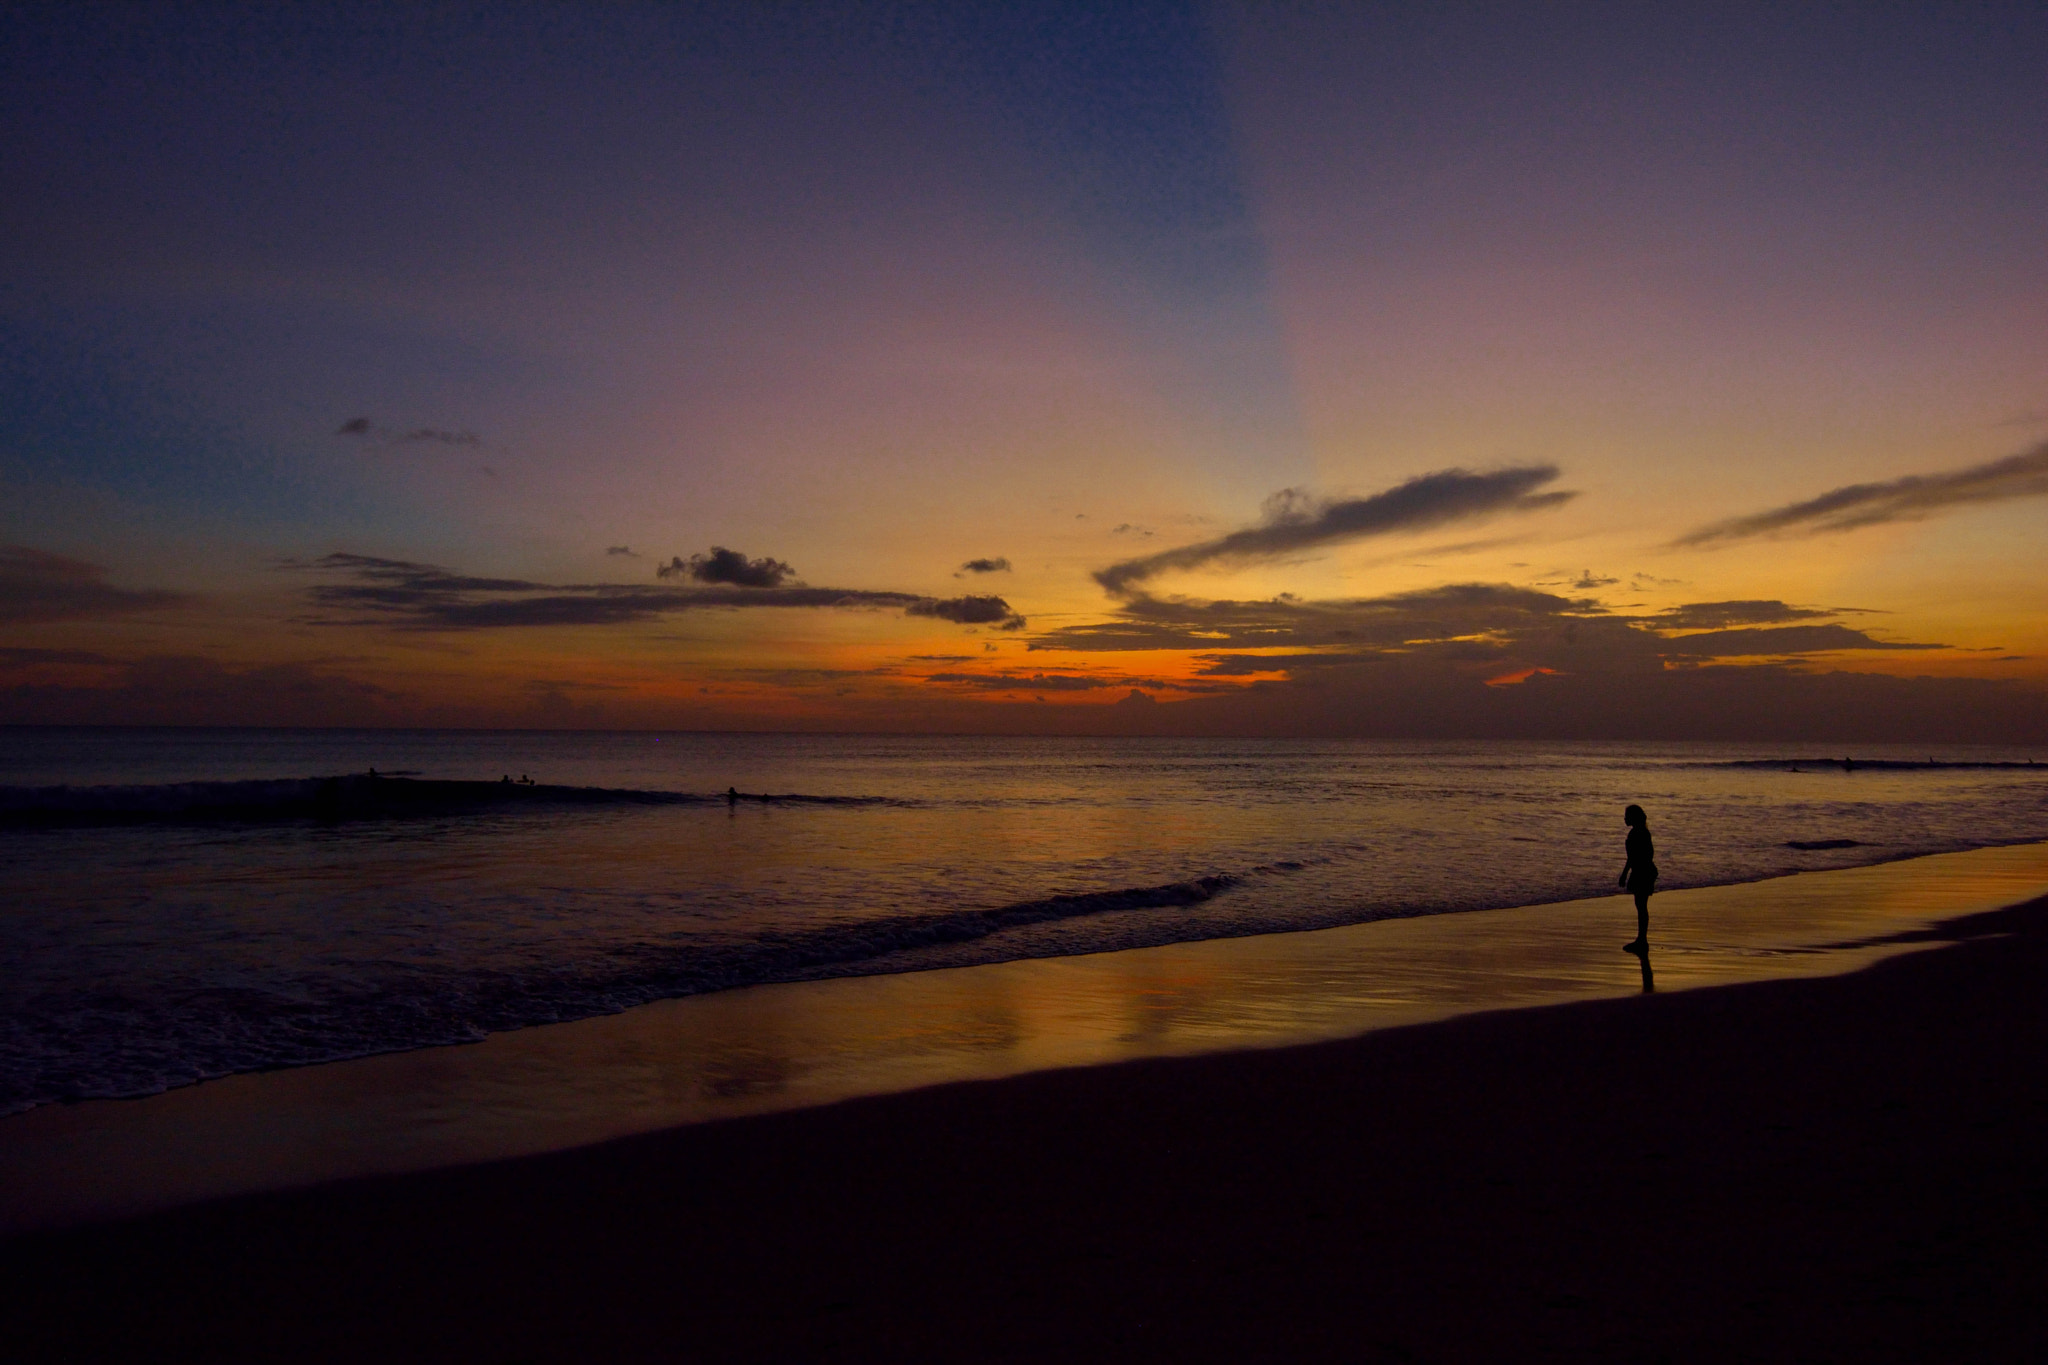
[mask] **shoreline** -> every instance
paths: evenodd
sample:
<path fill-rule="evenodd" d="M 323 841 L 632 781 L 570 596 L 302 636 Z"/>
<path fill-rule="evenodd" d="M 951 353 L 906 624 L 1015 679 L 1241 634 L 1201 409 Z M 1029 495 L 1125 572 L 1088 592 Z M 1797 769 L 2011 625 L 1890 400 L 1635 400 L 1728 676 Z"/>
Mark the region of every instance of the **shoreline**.
<path fill-rule="evenodd" d="M 705 1359 L 960 1360 L 2028 1360 L 2048 1349 L 2048 1190 L 2037 1161 L 2048 1131 L 2048 897 L 1903 934 L 1908 951 L 1846 973 L 1476 1014 L 1280 1049 L 1152 1058 L 941 1086 L 674 1129 L 548 1155 L 231 1199 L 120 1223 L 0 1242 L 0 1291 L 19 1358 L 572 1360 Z"/>
<path fill-rule="evenodd" d="M 496 1034 L 472 1046 L 417 1049 L 316 1066 L 236 1075 L 139 1099 L 48 1106 L 0 1120 L 0 1235 L 127 1216 L 227 1196 L 562 1151 L 640 1133 L 945 1084 L 1169 1056 L 1285 1047 L 1486 1012 L 1633 995 L 1649 984 L 1644 964 L 1615 950 L 1634 919 L 1624 895 L 1587 901 L 1379 921 L 1327 930 L 1194 941 L 1113 953 L 764 986 L 662 1001 L 616 1014 Z M 1845 972 L 1910 949 L 1934 924 L 2048 892 L 2048 843 L 1984 849 L 1718 887 L 1662 892 L 1653 904 L 1654 987 L 1664 993 L 1728 983 Z"/>

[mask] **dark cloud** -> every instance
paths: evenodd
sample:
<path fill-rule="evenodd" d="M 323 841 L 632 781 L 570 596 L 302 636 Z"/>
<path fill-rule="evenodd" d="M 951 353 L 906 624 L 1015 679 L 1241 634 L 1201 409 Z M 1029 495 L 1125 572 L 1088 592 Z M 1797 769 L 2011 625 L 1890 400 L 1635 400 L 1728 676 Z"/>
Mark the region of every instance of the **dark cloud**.
<path fill-rule="evenodd" d="M 1878 641 L 1861 631 L 1833 623 L 1829 624 L 1719 630 L 1664 639 L 1661 652 L 1674 656 L 1718 657 L 1775 656 L 1856 650 L 1932 650 L 1948 648 L 1940 644 Z"/>
<path fill-rule="evenodd" d="M 606 552 L 607 556 L 618 556 L 640 558 L 639 553 L 632 550 L 627 545 L 616 545 L 607 547 Z"/>
<path fill-rule="evenodd" d="M 1391 669 L 1407 677 L 1433 671 L 1445 679 L 1527 679 L 1539 674 L 1648 679 L 1674 668 L 1695 669 L 1723 659 L 1797 659 L 1849 651 L 1926 651 L 1945 645 L 1881 640 L 1838 623 L 1748 625 L 1752 622 L 1806 621 L 1822 613 L 1765 600 L 1691 604 L 1649 616 L 1623 615 L 1593 600 L 1498 584 L 1459 584 L 1372 599 L 1306 601 L 1287 597 L 1252 602 L 1167 600 L 1138 596 L 1125 603 L 1113 621 L 1048 630 L 1030 640 L 1030 648 L 1103 652 L 1196 651 L 1197 677 L 1221 680 L 1256 678 L 1266 687 L 1364 686 L 1357 678 Z M 1678 635 L 1673 627 L 1704 624 L 1723 627 Z"/>
<path fill-rule="evenodd" d="M 1002 571 L 1006 572 L 1012 569 L 1011 562 L 1005 557 L 977 558 L 964 562 L 960 567 L 960 572 L 980 574 Z"/>
<path fill-rule="evenodd" d="M 882 668 L 861 670 L 849 669 L 784 667 L 780 668 L 734 668 L 717 670 L 717 676 L 724 679 L 767 683 L 787 687 L 810 687 L 870 676 L 892 676 L 897 670 Z"/>
<path fill-rule="evenodd" d="M 1203 677 L 1239 677 L 1281 672 L 1295 674 L 1308 670 L 1359 666 L 1377 661 L 1378 655 L 1362 655 L 1356 652 L 1303 652 L 1273 654 L 1231 653 L 1196 656 L 1204 665 L 1196 671 Z"/>
<path fill-rule="evenodd" d="M 696 554 L 685 560 L 678 556 L 656 570 L 657 578 L 686 577 L 697 582 L 753 588 L 778 588 L 795 575 L 792 565 L 769 557 L 749 560 L 743 553 L 715 545 L 709 554 Z"/>
<path fill-rule="evenodd" d="M 1013 692 L 1017 691 L 1034 692 L 1081 691 L 1130 686 L 1132 679 L 1105 678 L 1083 675 L 940 673 L 927 676 L 925 681 L 969 687 L 980 690 Z M 1151 686 L 1163 685 L 1152 681 Z"/>
<path fill-rule="evenodd" d="M 1814 533 L 1846 531 L 1887 522 L 1923 519 L 1949 507 L 2048 495 L 2048 441 L 2029 450 L 2000 460 L 1942 474 L 1904 477 L 1884 482 L 1843 486 L 1806 501 L 1701 527 L 1673 543 L 1680 546 L 1708 545 L 1758 536 L 1792 532 Z"/>
<path fill-rule="evenodd" d="M 1620 581 L 1618 578 L 1597 576 L 1589 569 L 1583 571 L 1580 577 L 1573 581 L 1568 585 L 1579 590 L 1592 590 L 1607 586 L 1617 585 Z"/>
<path fill-rule="evenodd" d="M 1733 600 L 1717 602 L 1692 603 L 1666 609 L 1649 619 L 1659 629 L 1692 630 L 1716 629 L 1742 625 L 1767 625 L 1809 620 L 1825 616 L 1862 611 L 1853 607 L 1828 610 L 1795 607 L 1778 600 Z"/>
<path fill-rule="evenodd" d="M 48 665 L 85 665 L 102 666 L 111 665 L 117 662 L 104 654 L 81 650 L 9 647 L 0 649 L 0 667 L 21 668 Z"/>
<path fill-rule="evenodd" d="M 0 545 L 0 622 L 18 624 L 61 621 L 130 614 L 181 606 L 191 599 L 171 591 L 123 589 L 105 583 L 106 569 L 88 562 L 19 545 Z"/>
<path fill-rule="evenodd" d="M 1113 564 L 1095 574 L 1096 580 L 1114 596 L 1130 596 L 1142 582 L 1168 570 L 1193 568 L 1214 562 L 1238 562 L 1287 554 L 1342 541 L 1425 528 L 1477 517 L 1554 507 L 1577 495 L 1570 491 L 1535 492 L 1559 476 L 1555 465 L 1513 467 L 1481 474 L 1455 468 L 1417 476 L 1396 487 L 1363 499 L 1323 500 L 1292 488 L 1269 497 L 1261 524 L 1211 540 Z"/>
<path fill-rule="evenodd" d="M 623 684 L 581 680 L 530 679 L 522 686 L 529 691 L 551 692 L 560 691 L 591 691 L 614 692 L 631 690 Z"/>
<path fill-rule="evenodd" d="M 948 672 L 928 675 L 924 681 L 983 692 L 998 693 L 1070 693 L 1145 688 L 1203 694 L 1236 691 L 1236 685 L 1185 681 L 1170 681 L 1154 677 L 1089 674 L 1045 674 Z"/>
<path fill-rule="evenodd" d="M 321 605 L 358 607 L 374 610 L 404 610 L 436 602 L 451 602 L 467 594 L 536 592 L 547 586 L 525 580 L 474 577 L 456 574 L 434 565 L 336 551 L 309 563 L 292 560 L 282 561 L 283 568 L 345 574 L 354 582 L 321 584 L 309 590 L 311 598 Z"/>
<path fill-rule="evenodd" d="M 802 586 L 758 587 L 725 585 L 704 587 L 604 584 L 549 584 L 527 580 L 463 575 L 431 564 L 336 552 L 310 562 L 284 561 L 284 568 L 335 575 L 344 581 L 316 583 L 307 593 L 317 610 L 310 624 L 387 625 L 409 630 L 450 630 L 619 625 L 692 610 L 754 608 L 887 609 L 966 624 L 996 624 L 1003 629 L 1020 629 L 1026 623 L 998 596 L 941 600 L 915 593 Z M 756 571 L 764 561 L 740 561 Z"/>
<path fill-rule="evenodd" d="M 1003 630 L 1023 629 L 1026 619 L 1014 612 L 1004 598 L 992 595 L 967 595 L 951 599 L 924 599 L 907 606 L 906 615 L 937 618 L 961 624 L 992 624 Z"/>
<path fill-rule="evenodd" d="M 345 421 L 334 433 L 341 437 L 370 439 L 386 445 L 409 443 L 429 443 L 456 446 L 477 446 L 483 443 L 476 433 L 464 430 L 448 430 L 422 427 L 404 431 L 392 431 L 375 426 L 368 417 L 357 417 Z"/>
<path fill-rule="evenodd" d="M 1576 666 L 1536 673 L 1513 685 L 1488 686 L 1488 680 L 1546 666 L 1525 661 L 1488 665 L 1457 662 L 1426 651 L 1384 658 L 1372 667 L 1325 670 L 1295 679 L 1158 705 L 1124 733 L 1327 737 L 1780 741 L 1820 745 L 1879 742 L 1990 743 L 2005 749 L 2048 743 L 2048 690 L 2026 681 L 1894 676 L 1770 664 L 1603 670 L 1591 658 Z M 1112 730 L 1118 719 L 1107 713 L 1095 722 Z M 1078 708 L 1077 722 L 1098 708 Z"/>
<path fill-rule="evenodd" d="M 1456 584 L 1378 598 L 1308 601 L 1286 597 L 1255 601 L 1162 599 L 1139 595 L 1124 603 L 1113 621 L 1056 629 L 1032 638 L 1030 648 L 1122 651 L 1302 648 L 1397 648 L 1423 642 L 1523 630 L 1535 623 L 1603 614 L 1605 610 L 1589 599 L 1569 598 L 1534 589 L 1492 584 Z"/>
<path fill-rule="evenodd" d="M 0 689 L 0 712 L 26 723 L 57 724 L 290 725 L 387 725 L 400 718 L 417 720 L 417 715 L 391 709 L 412 700 L 377 683 L 350 676 L 330 662 L 314 661 L 245 666 L 196 656 L 161 655 L 125 661 L 111 677 L 92 685 L 26 683 Z"/>

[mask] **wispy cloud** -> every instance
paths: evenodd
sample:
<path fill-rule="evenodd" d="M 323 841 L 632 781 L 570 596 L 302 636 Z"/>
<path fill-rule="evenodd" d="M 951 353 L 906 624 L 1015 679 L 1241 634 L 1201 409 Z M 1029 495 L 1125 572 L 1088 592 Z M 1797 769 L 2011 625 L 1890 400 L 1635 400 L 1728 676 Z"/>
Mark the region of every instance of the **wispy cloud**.
<path fill-rule="evenodd" d="M 1942 644 L 1880 641 L 1861 631 L 1836 623 L 1719 630 L 1664 638 L 1660 651 L 1667 655 L 1717 658 L 1797 655 L 1843 651 L 1922 651 L 1948 648 Z"/>
<path fill-rule="evenodd" d="M 336 552 L 310 562 L 284 561 L 282 568 L 333 575 L 343 580 L 314 584 L 307 594 L 318 610 L 309 623 L 337 625 L 384 625 L 420 631 L 621 625 L 692 610 L 761 608 L 886 609 L 963 624 L 995 624 L 1004 629 L 1021 629 L 1026 622 L 1001 597 L 983 596 L 942 599 L 906 592 L 802 586 L 745 586 L 718 582 L 702 587 L 617 584 L 551 584 L 521 579 L 468 576 L 432 564 Z M 733 555 L 755 579 L 776 574 L 759 568 L 765 562 L 786 575 L 788 566 L 772 560 L 749 560 Z M 666 577 L 677 573 L 671 564 L 656 571 Z"/>
<path fill-rule="evenodd" d="M 1679 630 L 1706 630 L 1745 625 L 1768 625 L 1810 620 L 1840 614 L 1869 614 L 1868 609 L 1852 608 L 1823 609 L 1798 607 L 1776 600 L 1751 599 L 1686 604 L 1665 609 L 1647 620 L 1658 629 Z"/>
<path fill-rule="evenodd" d="M 984 574 L 994 572 L 1007 572 L 1012 570 L 1011 562 L 1005 557 L 971 559 L 962 564 L 956 576 L 962 573 Z"/>
<path fill-rule="evenodd" d="M 407 430 L 394 430 L 376 426 L 368 417 L 356 417 L 346 421 L 334 432 L 337 436 L 371 441 L 387 445 L 417 443 L 428 443 L 455 446 L 478 446 L 483 444 L 481 437 L 472 431 L 420 427 Z"/>
<path fill-rule="evenodd" d="M 1285 489 L 1268 499 L 1261 522 L 1218 538 L 1119 562 L 1093 575 L 1107 591 L 1119 597 L 1134 595 L 1140 584 L 1165 571 L 1190 569 L 1217 562 L 1243 562 L 1293 553 L 1328 544 L 1431 527 L 1479 517 L 1555 507 L 1577 495 L 1570 491 L 1535 491 L 1559 477 L 1557 466 L 1516 466 L 1480 474 L 1455 468 L 1422 475 L 1370 497 L 1334 500 L 1319 498 L 1298 489 Z"/>
<path fill-rule="evenodd" d="M 1847 485 L 1797 503 L 1700 527 L 1673 542 L 1676 546 L 1703 546 L 1774 534 L 1840 532 L 1896 521 L 1920 520 L 1951 507 L 2048 495 L 2048 441 L 2029 450 L 2006 458 L 1946 473 L 1908 476 L 1884 482 Z"/>
<path fill-rule="evenodd" d="M 0 546 L 0 622 L 20 624 L 124 615 L 185 605 L 190 599 L 182 594 L 164 590 L 119 588 L 104 582 L 107 570 L 93 563 L 19 545 Z"/>
<path fill-rule="evenodd" d="M 607 547 L 606 552 L 607 556 L 612 556 L 640 558 L 640 554 L 624 544 Z"/>

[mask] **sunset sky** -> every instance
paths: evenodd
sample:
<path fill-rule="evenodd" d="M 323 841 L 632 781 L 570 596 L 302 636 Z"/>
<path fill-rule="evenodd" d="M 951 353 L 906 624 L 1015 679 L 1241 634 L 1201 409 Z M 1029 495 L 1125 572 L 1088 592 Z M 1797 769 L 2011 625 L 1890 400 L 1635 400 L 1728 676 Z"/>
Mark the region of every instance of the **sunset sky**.
<path fill-rule="evenodd" d="M 2048 742 L 2048 9 L 2041 6 L 914 6 L 25 6 L 0 19 L 0 721 Z"/>

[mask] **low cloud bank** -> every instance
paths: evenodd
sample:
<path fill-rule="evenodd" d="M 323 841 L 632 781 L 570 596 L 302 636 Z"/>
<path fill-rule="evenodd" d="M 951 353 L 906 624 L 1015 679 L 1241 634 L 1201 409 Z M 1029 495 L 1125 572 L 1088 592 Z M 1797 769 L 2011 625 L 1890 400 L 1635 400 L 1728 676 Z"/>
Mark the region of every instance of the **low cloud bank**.
<path fill-rule="evenodd" d="M 23 624 L 78 620 L 127 615 L 182 606 L 192 601 L 186 595 L 165 590 L 120 588 L 106 583 L 106 569 L 93 563 L 20 545 L 0 545 L 0 623 Z"/>
<path fill-rule="evenodd" d="M 1126 602 L 1112 621 L 1058 628 L 1032 637 L 1030 649 L 1101 652 L 1201 651 L 1209 676 L 1301 673 L 1423 655 L 1480 664 L 1506 671 L 1522 668 L 1581 668 L 1640 670 L 1720 658 L 1787 658 L 1855 651 L 1925 651 L 1947 648 L 1940 644 L 1887 640 L 1822 617 L 1840 614 L 1768 600 L 1688 604 L 1650 615 L 1619 614 L 1595 600 L 1510 585 L 1471 582 L 1373 598 L 1316 601 L 1286 597 L 1255 601 L 1162 599 L 1139 595 Z"/>

